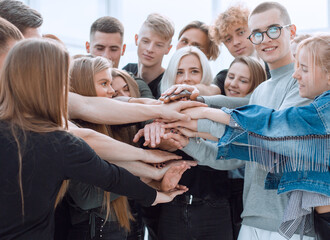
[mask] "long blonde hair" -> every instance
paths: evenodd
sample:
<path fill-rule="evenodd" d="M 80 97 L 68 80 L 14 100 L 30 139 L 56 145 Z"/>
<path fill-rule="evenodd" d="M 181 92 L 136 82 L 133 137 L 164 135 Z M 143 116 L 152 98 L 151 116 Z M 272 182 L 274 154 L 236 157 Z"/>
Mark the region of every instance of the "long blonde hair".
<path fill-rule="evenodd" d="M 94 83 L 94 78 L 95 74 L 107 69 L 111 69 L 111 63 L 106 59 L 102 57 L 91 58 L 89 57 L 82 57 L 74 60 L 71 66 L 70 71 L 70 91 L 86 96 L 97 96 Z M 132 220 L 133 218 L 129 210 L 128 202 L 126 197 L 122 196 L 118 198 L 110 203 L 110 192 L 104 192 L 103 208 L 106 208 L 106 220 L 109 218 L 111 210 L 111 205 L 120 225 L 129 231 L 130 229 L 130 225 L 129 220 Z M 95 124 L 79 120 L 78 119 L 77 123 L 84 127 L 90 128 L 94 130 L 107 135 L 113 137 L 111 130 L 108 126 L 101 124 Z"/>
<path fill-rule="evenodd" d="M 51 40 L 35 39 L 29 39 L 17 43 L 9 52 L 4 64 L 1 74 L 0 81 L 0 119 L 10 121 L 12 132 L 18 147 L 19 169 L 19 183 L 21 195 L 22 207 L 22 214 L 24 217 L 24 203 L 22 181 L 22 159 L 24 154 L 22 150 L 26 140 L 24 131 L 31 131 L 41 133 L 67 129 L 68 124 L 67 117 L 68 81 L 69 55 L 63 46 Z M 66 190 L 68 181 L 64 181 L 59 192 L 56 201 L 56 205 L 60 200 Z M 18 139 L 18 131 L 23 130 L 23 141 Z"/>
<path fill-rule="evenodd" d="M 330 74 L 330 34 L 328 33 L 320 33 L 304 40 L 298 45 L 296 55 L 296 59 L 299 57 L 301 49 L 304 48 L 306 49 L 309 55 L 309 61 L 312 65 L 311 72 L 314 80 L 315 78 L 315 65 L 318 65 L 326 74 Z M 298 68 L 300 63 L 296 61 L 296 68 Z"/>

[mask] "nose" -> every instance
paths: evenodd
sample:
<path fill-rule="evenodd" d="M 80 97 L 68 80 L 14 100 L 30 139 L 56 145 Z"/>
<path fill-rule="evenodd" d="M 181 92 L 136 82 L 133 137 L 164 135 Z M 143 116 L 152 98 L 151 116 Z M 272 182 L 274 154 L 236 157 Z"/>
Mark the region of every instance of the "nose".
<path fill-rule="evenodd" d="M 153 42 L 152 44 L 151 42 L 149 45 L 148 43 L 147 50 L 149 52 L 153 52 L 154 46 Z"/>
<path fill-rule="evenodd" d="M 110 51 L 106 50 L 105 50 L 102 55 L 102 57 L 109 59 L 111 62 L 112 60 L 111 56 Z"/>
<path fill-rule="evenodd" d="M 190 80 L 190 76 L 189 72 L 186 72 L 183 77 L 183 82 L 184 84 L 188 84 L 189 83 L 191 79 Z"/>
<path fill-rule="evenodd" d="M 299 68 L 297 68 L 293 74 L 292 77 L 298 80 L 301 79 L 301 76 L 299 72 Z"/>
<path fill-rule="evenodd" d="M 241 41 L 239 37 L 233 37 L 233 42 L 234 46 L 240 45 Z"/>
<path fill-rule="evenodd" d="M 115 91 L 112 87 L 110 84 L 107 90 L 107 94 L 112 97 L 113 97 L 113 96 L 115 92 Z"/>
<path fill-rule="evenodd" d="M 236 79 L 234 79 L 230 82 L 230 86 L 233 88 L 237 88 L 238 84 L 238 79 L 234 78 Z"/>

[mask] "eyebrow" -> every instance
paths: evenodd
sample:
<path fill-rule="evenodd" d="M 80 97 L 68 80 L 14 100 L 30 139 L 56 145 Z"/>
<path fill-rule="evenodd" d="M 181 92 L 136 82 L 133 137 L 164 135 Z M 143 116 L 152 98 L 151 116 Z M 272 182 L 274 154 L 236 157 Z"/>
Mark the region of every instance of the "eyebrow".
<path fill-rule="evenodd" d="M 98 44 L 94 45 L 94 47 L 105 47 L 105 46 L 101 44 Z"/>
<path fill-rule="evenodd" d="M 271 28 L 269 27 L 280 26 L 280 24 L 275 24 L 277 23 L 273 24 L 272 24 L 266 27 L 266 29 Z M 262 30 L 258 29 L 253 29 L 252 32 L 259 32 Z"/>
<path fill-rule="evenodd" d="M 236 32 L 238 32 L 245 29 L 243 28 L 239 28 L 234 31 Z"/>
<path fill-rule="evenodd" d="M 110 82 L 110 80 L 105 78 L 101 78 L 103 79 L 99 79 L 98 82 L 105 81 Z"/>

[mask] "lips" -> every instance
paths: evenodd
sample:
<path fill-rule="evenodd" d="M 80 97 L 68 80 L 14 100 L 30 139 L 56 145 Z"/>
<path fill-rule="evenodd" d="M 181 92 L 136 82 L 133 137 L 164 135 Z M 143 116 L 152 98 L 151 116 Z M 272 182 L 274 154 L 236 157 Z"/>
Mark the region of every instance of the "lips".
<path fill-rule="evenodd" d="M 231 89 L 228 89 L 228 91 L 230 94 L 231 95 L 237 95 L 241 93 L 236 91 L 235 91 Z"/>
<path fill-rule="evenodd" d="M 267 48 L 263 48 L 262 51 L 265 52 L 271 52 L 277 49 L 277 47 L 265 47 Z"/>
<path fill-rule="evenodd" d="M 147 60 L 151 60 L 154 58 L 152 56 L 145 54 L 143 54 L 143 57 Z"/>
<path fill-rule="evenodd" d="M 240 55 L 244 52 L 246 48 L 244 47 L 245 48 L 241 48 L 237 50 L 236 51 L 237 54 Z"/>

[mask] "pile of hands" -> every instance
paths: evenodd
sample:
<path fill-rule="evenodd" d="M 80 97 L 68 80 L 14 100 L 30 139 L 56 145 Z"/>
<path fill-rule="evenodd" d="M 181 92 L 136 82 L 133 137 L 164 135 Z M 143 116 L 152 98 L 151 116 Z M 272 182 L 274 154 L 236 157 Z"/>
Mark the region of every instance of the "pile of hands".
<path fill-rule="evenodd" d="M 156 148 L 170 152 L 182 149 L 189 143 L 189 137 L 198 137 L 197 126 L 197 120 L 200 116 L 200 111 L 207 106 L 203 104 L 199 104 L 199 106 L 188 107 L 180 112 L 188 116 L 186 121 L 179 120 L 156 119 L 151 123 L 147 124 L 144 128 L 139 130 L 132 141 L 137 142 L 144 137 L 143 146 L 148 147 L 152 149 Z M 188 187 L 178 184 L 182 175 L 187 169 L 197 165 L 197 161 L 177 160 L 173 160 L 165 162 L 159 163 L 154 163 L 153 166 L 161 170 L 164 170 L 164 174 L 160 181 L 152 181 L 149 179 L 141 179 L 158 190 L 162 192 L 173 193 L 175 196 L 188 191 Z M 159 100 L 164 104 L 170 104 L 171 102 L 197 100 L 199 92 L 196 87 L 188 85 L 174 85 L 165 92 L 164 92 Z"/>
<path fill-rule="evenodd" d="M 200 117 L 203 110 L 208 105 L 201 104 L 197 107 L 189 107 L 180 111 L 187 116 L 187 120 L 178 120 L 156 119 L 151 123 L 147 124 L 143 129 L 140 129 L 133 139 L 134 142 L 138 142 L 144 136 L 144 141 L 143 145 L 152 148 L 157 148 L 172 152 L 184 148 L 189 142 L 189 137 L 197 137 L 200 135 L 197 131 L 197 121 Z M 163 93 L 159 100 L 164 104 L 172 103 L 178 101 L 187 101 L 191 100 L 196 101 L 200 99 L 198 90 L 195 86 L 189 85 L 181 84 L 173 86 Z"/>

